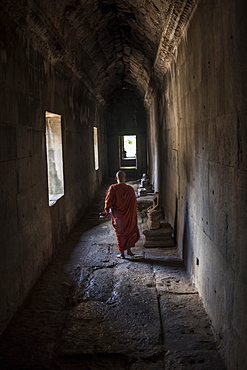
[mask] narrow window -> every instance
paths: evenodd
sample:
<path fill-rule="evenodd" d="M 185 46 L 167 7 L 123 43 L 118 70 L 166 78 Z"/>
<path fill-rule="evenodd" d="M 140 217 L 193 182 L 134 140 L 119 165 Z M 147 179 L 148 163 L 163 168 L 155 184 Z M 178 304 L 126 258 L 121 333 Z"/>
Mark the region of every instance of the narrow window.
<path fill-rule="evenodd" d="M 64 187 L 63 164 L 63 156 L 62 139 L 61 120 L 61 116 L 57 114 L 51 113 L 46 111 L 46 149 L 47 155 L 48 177 L 49 203 L 50 207 L 57 202 L 56 201 L 64 195 Z"/>
<path fill-rule="evenodd" d="M 94 160 L 95 170 L 98 170 L 99 168 L 99 163 L 98 146 L 98 132 L 97 127 L 93 127 L 94 137 Z"/>

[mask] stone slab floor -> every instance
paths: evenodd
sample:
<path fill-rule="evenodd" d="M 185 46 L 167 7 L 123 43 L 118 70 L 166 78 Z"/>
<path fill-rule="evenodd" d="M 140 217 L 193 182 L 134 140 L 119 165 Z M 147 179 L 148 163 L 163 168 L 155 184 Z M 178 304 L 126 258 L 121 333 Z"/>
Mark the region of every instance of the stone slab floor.
<path fill-rule="evenodd" d="M 150 370 L 167 369 L 171 370 L 184 369 L 192 370 L 196 369 L 221 370 L 225 368 L 216 347 L 209 320 L 203 308 L 199 295 L 190 281 L 174 248 L 144 249 L 140 240 L 133 251 L 144 258 L 140 260 L 121 260 L 116 257 L 115 236 L 109 219 L 100 220 L 97 213 L 102 212 L 106 186 L 97 195 L 81 221 L 73 231 L 38 281 L 24 304 L 16 314 L 0 340 L 0 369 L 83 369 L 136 370 L 145 369 Z"/>

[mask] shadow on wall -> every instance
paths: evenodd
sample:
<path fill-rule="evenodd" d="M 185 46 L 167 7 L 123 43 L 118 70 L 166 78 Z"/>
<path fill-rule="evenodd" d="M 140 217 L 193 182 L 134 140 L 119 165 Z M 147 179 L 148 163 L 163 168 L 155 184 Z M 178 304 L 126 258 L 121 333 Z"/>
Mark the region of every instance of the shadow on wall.
<path fill-rule="evenodd" d="M 177 243 L 178 237 L 177 239 L 178 233 L 178 200 L 176 196 L 175 209 L 174 225 L 174 239 Z"/>
<path fill-rule="evenodd" d="M 187 202 L 186 205 L 184 216 L 183 234 L 182 237 L 182 245 L 183 251 L 182 255 L 185 266 L 188 268 L 189 265 L 191 265 L 190 260 L 192 259 L 191 257 L 192 251 L 191 247 L 192 245 L 190 225 L 189 220 L 187 208 Z"/>
<path fill-rule="evenodd" d="M 188 208 L 187 202 L 183 213 L 181 207 L 179 210 L 179 204 L 177 196 L 176 198 L 175 205 L 174 228 L 174 239 L 177 244 L 178 244 L 183 261 L 184 265 L 188 267 L 190 263 L 192 250 L 191 249 L 192 242 L 191 237 L 190 223 L 189 222 L 188 212 L 187 208 Z"/>

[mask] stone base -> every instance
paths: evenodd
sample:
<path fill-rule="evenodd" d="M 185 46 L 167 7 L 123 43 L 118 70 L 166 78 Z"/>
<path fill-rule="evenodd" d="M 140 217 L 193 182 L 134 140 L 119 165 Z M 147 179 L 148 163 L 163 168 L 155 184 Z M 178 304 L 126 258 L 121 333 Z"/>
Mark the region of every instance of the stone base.
<path fill-rule="evenodd" d="M 141 197 L 137 198 L 137 206 L 140 206 L 142 208 L 146 208 L 150 207 L 153 203 L 153 194 L 148 194 L 148 195 Z"/>
<path fill-rule="evenodd" d="M 176 245 L 173 239 L 171 238 L 170 240 L 156 241 L 151 241 L 143 240 L 143 246 L 146 248 L 160 248 L 171 247 L 175 247 Z"/>
<path fill-rule="evenodd" d="M 161 222 L 161 227 L 158 229 L 153 230 L 148 228 L 147 224 L 143 224 L 142 226 L 143 238 L 143 245 L 145 248 L 166 247 L 172 247 L 176 246 L 176 244 L 173 238 L 172 239 L 173 229 L 171 225 L 167 223 Z"/>

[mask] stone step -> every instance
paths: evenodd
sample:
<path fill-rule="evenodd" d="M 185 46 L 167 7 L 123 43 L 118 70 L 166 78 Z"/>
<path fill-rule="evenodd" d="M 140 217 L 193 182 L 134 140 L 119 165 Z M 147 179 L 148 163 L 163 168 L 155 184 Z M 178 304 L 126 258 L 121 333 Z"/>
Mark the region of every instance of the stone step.
<path fill-rule="evenodd" d="M 176 243 L 172 237 L 173 232 L 173 228 L 172 227 L 169 223 L 161 222 L 160 224 L 160 228 L 158 229 L 149 229 L 148 224 L 143 224 L 142 226 L 143 238 L 143 245 L 145 248 L 166 247 L 171 247 L 176 246 Z"/>
<path fill-rule="evenodd" d="M 172 226 L 168 223 L 161 222 L 160 224 L 160 228 L 158 229 L 152 230 L 149 229 L 147 224 L 143 224 L 142 227 L 142 231 L 144 235 L 148 237 L 159 236 L 171 235 L 173 234 L 173 230 Z"/>
<path fill-rule="evenodd" d="M 171 247 L 175 247 L 176 245 L 175 241 L 171 238 L 170 239 L 162 240 L 159 241 L 155 240 L 143 240 L 143 246 L 146 248 L 154 248 Z"/>

